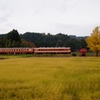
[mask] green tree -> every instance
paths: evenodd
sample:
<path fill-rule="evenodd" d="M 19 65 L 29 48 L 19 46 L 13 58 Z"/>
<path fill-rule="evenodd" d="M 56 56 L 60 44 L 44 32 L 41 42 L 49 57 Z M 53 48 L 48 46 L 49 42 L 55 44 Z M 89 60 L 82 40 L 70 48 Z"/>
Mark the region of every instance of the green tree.
<path fill-rule="evenodd" d="M 97 53 L 96 54 L 97 57 L 100 51 L 100 29 L 99 31 L 100 27 L 96 26 L 98 27 L 95 27 L 95 28 L 91 34 L 91 36 L 89 36 L 86 40 L 87 44 L 90 49 L 91 50 Z"/>
<path fill-rule="evenodd" d="M 85 40 L 86 39 L 83 39 L 79 40 L 80 44 L 80 48 L 87 48 L 87 44 Z"/>
<path fill-rule="evenodd" d="M 8 33 L 6 39 L 6 46 L 9 47 L 20 47 L 21 45 L 21 39 L 17 30 L 14 29 Z"/>

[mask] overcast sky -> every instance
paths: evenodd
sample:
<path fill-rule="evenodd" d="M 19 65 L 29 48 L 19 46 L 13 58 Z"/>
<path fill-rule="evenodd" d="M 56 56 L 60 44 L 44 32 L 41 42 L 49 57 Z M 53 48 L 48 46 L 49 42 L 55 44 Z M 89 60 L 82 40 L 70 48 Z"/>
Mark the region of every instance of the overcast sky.
<path fill-rule="evenodd" d="M 2 34 L 7 33 L 13 29 L 17 29 L 19 33 L 32 32 L 49 33 L 53 34 L 62 33 L 70 35 L 84 36 L 88 36 L 96 26 L 100 26 L 100 0 L 0 0 L 0 34 Z"/>

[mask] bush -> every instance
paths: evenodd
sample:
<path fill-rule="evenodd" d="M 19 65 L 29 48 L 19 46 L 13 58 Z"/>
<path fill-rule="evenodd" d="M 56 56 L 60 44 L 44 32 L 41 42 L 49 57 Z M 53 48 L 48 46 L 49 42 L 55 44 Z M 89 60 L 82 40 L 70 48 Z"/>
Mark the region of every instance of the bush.
<path fill-rule="evenodd" d="M 73 53 L 72 56 L 76 56 L 76 53 Z"/>

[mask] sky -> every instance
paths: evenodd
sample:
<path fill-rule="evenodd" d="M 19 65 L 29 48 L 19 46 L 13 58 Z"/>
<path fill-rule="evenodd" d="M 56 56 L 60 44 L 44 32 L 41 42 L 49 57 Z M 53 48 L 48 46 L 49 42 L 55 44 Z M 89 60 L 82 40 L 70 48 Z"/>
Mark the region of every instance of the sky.
<path fill-rule="evenodd" d="M 84 36 L 88 36 L 92 33 L 93 29 L 97 26 L 100 26 L 100 0 L 0 0 L 0 34 L 4 34 L 14 29 L 18 30 L 18 32 L 22 34 L 26 32 L 31 32 L 48 33 L 54 34 L 61 33 L 69 35 Z"/>

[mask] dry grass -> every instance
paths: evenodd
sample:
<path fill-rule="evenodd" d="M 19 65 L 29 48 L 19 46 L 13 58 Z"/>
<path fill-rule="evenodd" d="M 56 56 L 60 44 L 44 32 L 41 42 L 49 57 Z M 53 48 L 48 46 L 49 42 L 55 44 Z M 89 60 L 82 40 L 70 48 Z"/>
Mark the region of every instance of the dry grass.
<path fill-rule="evenodd" d="M 100 59 L 95 57 L 80 57 L 56 58 L 44 58 L 42 57 L 38 58 L 34 58 L 30 57 L 32 58 L 13 58 L 2 60 L 0 60 L 0 100 L 100 100 Z"/>

